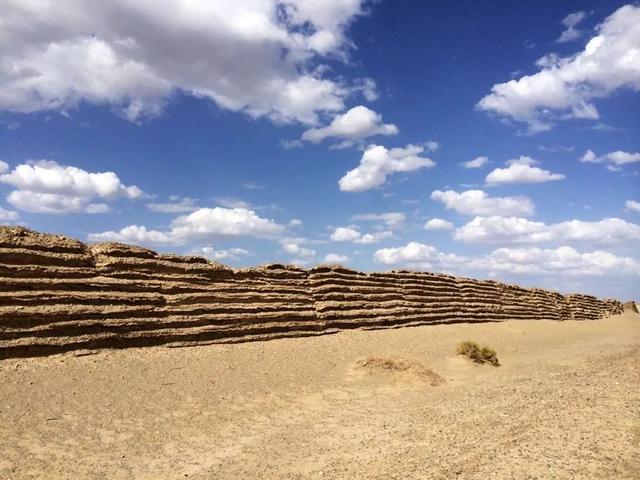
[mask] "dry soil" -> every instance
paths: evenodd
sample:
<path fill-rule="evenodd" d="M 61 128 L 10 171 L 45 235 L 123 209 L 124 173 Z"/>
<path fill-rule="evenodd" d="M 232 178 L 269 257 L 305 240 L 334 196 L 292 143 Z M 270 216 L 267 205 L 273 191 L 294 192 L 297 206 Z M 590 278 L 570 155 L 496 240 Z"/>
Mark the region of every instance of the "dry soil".
<path fill-rule="evenodd" d="M 72 353 L 48 357 L 0 361 L 0 479 L 316 479 L 488 479 L 640 479 L 640 314 L 628 313 L 598 321 L 514 321 L 498 323 L 429 326 L 373 331 L 346 331 L 333 335 L 252 343 L 174 348 L 161 347 Z M 501 366 L 477 365 L 455 354 L 457 343 L 469 339 L 496 349 Z"/>

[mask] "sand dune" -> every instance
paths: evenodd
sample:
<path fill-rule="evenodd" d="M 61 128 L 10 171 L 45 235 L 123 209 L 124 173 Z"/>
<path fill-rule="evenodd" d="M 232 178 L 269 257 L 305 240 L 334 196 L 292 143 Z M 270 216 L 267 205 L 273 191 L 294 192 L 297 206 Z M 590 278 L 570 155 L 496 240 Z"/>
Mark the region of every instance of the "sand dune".
<path fill-rule="evenodd" d="M 20 227 L 0 227 L 0 357 L 32 356 L 79 349 L 241 341 L 330 333 L 353 328 L 380 328 L 441 323 L 528 320 L 597 319 L 623 311 L 618 300 L 602 300 L 586 295 L 562 295 L 556 292 L 432 273 L 399 271 L 367 274 L 336 266 L 321 266 L 308 270 L 282 265 L 235 270 L 202 258 L 160 254 L 144 248 L 114 243 L 90 245 L 62 236 L 42 234 Z"/>

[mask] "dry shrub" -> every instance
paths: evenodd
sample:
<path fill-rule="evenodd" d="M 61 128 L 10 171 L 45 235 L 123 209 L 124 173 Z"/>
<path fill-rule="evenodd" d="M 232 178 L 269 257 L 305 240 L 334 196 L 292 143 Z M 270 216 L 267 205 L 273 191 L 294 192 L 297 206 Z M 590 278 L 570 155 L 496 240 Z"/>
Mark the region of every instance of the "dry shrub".
<path fill-rule="evenodd" d="M 495 351 L 488 347 L 480 347 L 477 343 L 470 341 L 463 341 L 457 347 L 457 354 L 465 356 L 475 362 L 480 364 L 487 363 L 497 367 L 500 365 Z"/>

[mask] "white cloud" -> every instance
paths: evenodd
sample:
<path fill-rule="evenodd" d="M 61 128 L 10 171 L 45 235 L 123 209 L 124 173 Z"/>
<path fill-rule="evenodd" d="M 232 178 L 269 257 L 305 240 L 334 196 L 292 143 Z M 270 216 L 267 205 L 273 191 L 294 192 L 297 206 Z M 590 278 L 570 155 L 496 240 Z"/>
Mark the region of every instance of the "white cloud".
<path fill-rule="evenodd" d="M 443 219 L 437 218 L 433 218 L 429 220 L 424 224 L 424 230 L 450 230 L 454 228 L 454 224 L 450 222 Z"/>
<path fill-rule="evenodd" d="M 627 210 L 634 211 L 640 213 L 640 202 L 639 202 L 632 200 L 628 200 L 625 202 L 625 206 Z"/>
<path fill-rule="evenodd" d="M 434 140 L 429 140 L 423 144 L 426 150 L 430 152 L 434 152 L 438 150 L 440 147 L 440 143 Z"/>
<path fill-rule="evenodd" d="M 535 275 L 581 276 L 587 275 L 592 276 L 615 275 L 628 274 L 637 276 L 640 272 L 640 261 L 629 257 L 618 256 L 610 252 L 599 250 L 581 253 L 569 246 L 561 246 L 554 249 L 543 249 L 538 247 L 522 248 L 500 248 L 485 256 L 471 262 L 471 267 L 493 272 L 504 272 L 516 274 Z"/>
<path fill-rule="evenodd" d="M 110 207 L 104 203 L 90 203 L 86 197 L 72 196 L 57 194 L 32 192 L 28 191 L 13 191 L 7 197 L 7 201 L 19 210 L 32 213 L 61 214 L 78 213 L 95 214 L 106 213 L 110 212 Z"/>
<path fill-rule="evenodd" d="M 194 198 L 176 196 L 172 196 L 168 199 L 171 201 L 164 203 L 149 203 L 146 205 L 148 209 L 154 212 L 167 213 L 180 213 L 192 211 L 198 208 L 197 206 L 197 202 Z"/>
<path fill-rule="evenodd" d="M 196 255 L 203 256 L 208 259 L 220 262 L 224 261 L 237 260 L 241 257 L 250 255 L 250 253 L 247 249 L 237 248 L 223 249 L 217 250 L 211 246 L 206 246 L 192 252 L 192 254 Z"/>
<path fill-rule="evenodd" d="M 432 246 L 413 241 L 402 247 L 388 248 L 379 249 L 374 254 L 374 261 L 387 265 L 402 265 L 412 269 L 423 270 L 437 270 L 448 269 L 460 262 L 463 258 L 453 254 L 446 254 Z"/>
<path fill-rule="evenodd" d="M 339 181 L 340 191 L 358 192 L 368 190 L 384 184 L 388 175 L 397 172 L 408 172 L 435 166 L 435 162 L 428 158 L 419 155 L 424 152 L 425 147 L 416 145 L 408 145 L 404 148 L 394 148 L 390 149 L 377 145 L 370 145 L 365 151 L 358 167 L 346 173 Z"/>
<path fill-rule="evenodd" d="M 31 2 L 8 0 L 0 5 L 0 58 L 0 109 L 18 112 L 73 108 L 82 101 L 111 105 L 127 118 L 134 120 L 159 113 L 174 91 L 212 100 L 221 107 L 255 116 L 267 116 L 278 122 L 298 121 L 309 124 L 317 123 L 318 113 L 342 111 L 347 95 L 358 91 L 371 98 L 375 91 L 365 78 L 352 86 L 322 77 L 327 69 L 312 69 L 313 65 L 324 58 L 346 59 L 352 44 L 345 35 L 346 28 L 362 11 L 362 0 L 343 0 L 328 2 L 310 2 L 306 0 L 249 0 L 245 1 L 217 0 L 198 2 L 183 0 L 166 0 L 161 8 L 154 2 L 87 2 L 83 0 L 67 0 L 63 10 L 55 0 Z"/>
<path fill-rule="evenodd" d="M 592 150 L 588 149 L 585 153 L 580 159 L 580 161 L 587 163 L 598 163 L 602 161 Z"/>
<path fill-rule="evenodd" d="M 1 160 L 0 161 L 0 174 L 4 173 L 10 169 L 10 165 L 5 162 Z"/>
<path fill-rule="evenodd" d="M 556 145 L 548 146 L 540 145 L 539 144 L 538 149 L 545 152 L 555 153 L 559 153 L 572 152 L 575 150 L 575 146 L 571 145 L 570 146 Z"/>
<path fill-rule="evenodd" d="M 394 135 L 398 133 L 398 128 L 393 124 L 384 124 L 382 121 L 382 116 L 364 106 L 357 106 L 352 108 L 343 114 L 337 115 L 328 126 L 310 129 L 304 132 L 302 136 L 302 140 L 317 143 L 327 138 L 334 137 L 354 141 L 377 135 Z"/>
<path fill-rule="evenodd" d="M 534 243 L 540 241 L 550 241 L 552 237 L 546 225 L 542 222 L 536 222 L 521 218 L 515 217 L 490 216 L 486 217 L 477 217 L 461 227 L 457 228 L 453 238 L 457 241 L 469 243 L 483 242 L 490 243 Z"/>
<path fill-rule="evenodd" d="M 499 243 L 510 244 L 560 242 L 579 241 L 605 245 L 609 245 L 640 241 L 640 226 L 630 223 L 618 218 L 607 218 L 597 221 L 587 221 L 573 220 L 551 224 L 514 217 L 490 216 L 475 218 L 455 231 L 454 240 L 469 243 Z"/>
<path fill-rule="evenodd" d="M 267 187 L 264 185 L 257 182 L 246 182 L 241 184 L 244 189 L 251 190 L 261 190 Z"/>
<path fill-rule="evenodd" d="M 280 141 L 280 145 L 283 149 L 287 150 L 298 149 L 296 148 L 301 148 L 305 145 L 304 144 L 301 140 L 295 139 L 297 140 L 290 140 L 284 139 Z"/>
<path fill-rule="evenodd" d="M 289 224 L 290 227 L 301 227 L 303 224 L 302 220 L 295 218 L 290 221 Z"/>
<path fill-rule="evenodd" d="M 358 239 L 362 236 L 359 231 L 353 228 L 349 227 L 337 227 L 331 235 L 330 238 L 332 241 L 341 242 L 350 242 Z"/>
<path fill-rule="evenodd" d="M 340 264 L 348 262 L 350 260 L 348 256 L 334 253 L 329 253 L 324 257 L 324 261 L 330 263 L 336 263 Z"/>
<path fill-rule="evenodd" d="M 44 193 L 56 193 L 66 195 L 73 195 L 89 197 L 112 198 L 122 197 L 135 198 L 142 196 L 142 191 L 136 186 L 124 186 L 114 172 L 91 173 L 76 167 L 59 165 L 55 161 L 43 160 L 38 160 L 19 165 L 11 172 L 0 175 L 0 181 L 13 186 L 21 190 Z"/>
<path fill-rule="evenodd" d="M 543 249 L 538 247 L 522 248 L 499 248 L 488 254 L 477 257 L 465 256 L 444 253 L 432 246 L 410 241 L 406 246 L 380 249 L 374 253 L 374 261 L 387 265 L 394 265 L 417 270 L 454 271 L 460 272 L 481 271 L 493 275 L 497 273 L 555 276 L 581 276 L 585 275 L 596 276 L 625 274 L 630 275 L 640 275 L 640 260 L 619 256 L 603 250 L 581 253 L 571 247 L 563 246 L 553 249 Z"/>
<path fill-rule="evenodd" d="M 356 91 L 360 91 L 366 100 L 370 102 L 373 102 L 379 98 L 379 95 L 377 91 L 377 87 L 376 83 L 373 79 L 369 78 L 365 78 L 361 79 L 358 79 L 353 86 L 352 89 Z"/>
<path fill-rule="evenodd" d="M 177 238 L 189 238 L 201 236 L 223 235 L 236 236 L 268 236 L 277 235 L 284 232 L 284 227 L 276 223 L 272 220 L 260 217 L 254 211 L 243 208 L 230 208 L 216 207 L 214 208 L 201 208 L 187 215 L 177 217 L 171 224 L 171 235 Z"/>
<path fill-rule="evenodd" d="M 387 265 L 396 264 L 405 264 L 425 261 L 430 259 L 439 252 L 435 247 L 415 242 L 409 242 L 408 244 L 402 247 L 388 248 L 379 249 L 374 254 L 374 260 Z"/>
<path fill-rule="evenodd" d="M 4 208 L 0 207 L 0 222 L 9 222 L 16 221 L 19 219 L 19 215 L 17 212 L 4 209 Z"/>
<path fill-rule="evenodd" d="M 156 230 L 148 230 L 145 226 L 131 225 L 125 227 L 118 231 L 108 231 L 100 233 L 93 233 L 88 236 L 88 240 L 95 242 L 115 241 L 116 242 L 140 244 L 171 244 L 175 243 L 170 234 Z"/>
<path fill-rule="evenodd" d="M 592 150 L 588 149 L 580 159 L 580 161 L 587 163 L 603 163 L 607 162 L 614 165 L 608 165 L 607 167 L 616 171 L 620 170 L 619 166 L 633 163 L 640 162 L 640 152 L 631 153 L 618 150 L 599 156 L 595 154 Z"/>
<path fill-rule="evenodd" d="M 147 230 L 146 227 L 133 225 L 125 227 L 119 231 L 112 231 L 90 234 L 89 239 L 93 241 L 105 241 L 109 240 L 134 243 L 168 244 L 177 245 L 188 243 L 195 240 L 206 239 L 222 236 L 240 236 L 271 237 L 279 235 L 285 231 L 285 227 L 276 223 L 272 220 L 260 217 L 254 211 L 241 208 L 232 209 L 220 207 L 213 208 L 200 208 L 189 214 L 176 217 L 167 231 Z"/>
<path fill-rule="evenodd" d="M 437 190 L 432 193 L 431 198 L 444 204 L 446 209 L 452 209 L 461 214 L 468 215 L 500 215 L 504 216 L 515 215 L 523 215 L 527 216 L 533 214 L 534 206 L 532 202 L 526 197 L 491 197 L 481 190 L 468 190 L 460 193 L 452 190 L 442 191 Z"/>
<path fill-rule="evenodd" d="M 617 165 L 625 165 L 628 163 L 633 163 L 640 162 L 640 152 L 631 153 L 625 152 L 618 150 L 614 151 L 616 152 L 607 153 L 606 157 L 611 163 L 615 163 Z"/>
<path fill-rule="evenodd" d="M 367 244 L 378 243 L 383 240 L 395 237 L 392 232 L 387 230 L 388 231 L 382 231 L 371 233 L 367 233 L 362 235 L 360 239 L 356 240 L 355 243 Z"/>
<path fill-rule="evenodd" d="M 365 244 L 377 243 L 385 239 L 393 238 L 393 234 L 391 231 L 387 230 L 363 234 L 353 227 L 337 227 L 331 235 L 330 240 L 337 242 L 351 242 Z"/>
<path fill-rule="evenodd" d="M 316 251 L 312 249 L 307 248 L 300 245 L 300 242 L 295 239 L 286 239 L 280 242 L 283 250 L 289 254 L 294 255 L 301 258 L 307 259 L 315 257 Z"/>
<path fill-rule="evenodd" d="M 508 168 L 496 168 L 487 175 L 485 181 L 489 184 L 527 183 L 537 183 L 561 180 L 566 176 L 562 174 L 552 173 L 548 170 L 544 170 L 536 166 L 539 162 L 527 156 L 522 156 L 517 159 L 513 159 L 506 162 Z"/>
<path fill-rule="evenodd" d="M 483 166 L 488 162 L 488 157 L 486 156 L 479 156 L 475 158 L 475 159 L 464 162 L 460 165 L 464 166 L 464 168 L 469 169 L 481 168 Z"/>
<path fill-rule="evenodd" d="M 624 165 L 624 164 L 640 162 L 640 152 L 630 153 L 622 151 L 615 151 L 610 153 L 606 154 L 606 158 L 611 162 L 617 165 Z"/>
<path fill-rule="evenodd" d="M 477 108 L 513 120 L 526 123 L 530 133 L 548 130 L 556 120 L 569 118 L 598 119 L 599 114 L 592 100 L 610 95 L 614 91 L 624 88 L 640 90 L 640 7 L 630 4 L 620 8 L 602 22 L 597 28 L 597 34 L 586 45 L 583 51 L 575 55 L 563 58 L 553 55 L 545 56 L 538 64 L 542 68 L 539 72 L 493 86 L 490 93 L 479 101 Z"/>
<path fill-rule="evenodd" d="M 10 172 L 0 175 L 0 182 L 13 186 L 17 189 L 12 191 L 7 198 L 8 202 L 20 210 L 36 213 L 51 213 L 55 214 L 70 213 L 103 213 L 110 210 L 106 203 L 94 203 L 93 200 L 113 201 L 119 198 L 137 199 L 145 195 L 137 186 L 125 186 L 114 172 L 106 172 L 92 173 L 76 167 L 60 165 L 54 161 L 46 160 L 38 160 L 19 165 Z"/>
<path fill-rule="evenodd" d="M 559 43 L 563 43 L 575 40 L 584 34 L 582 31 L 576 28 L 578 24 L 582 22 L 587 16 L 586 12 L 582 11 L 578 11 L 567 15 L 562 21 L 562 23 L 565 27 L 565 29 L 561 34 L 557 41 Z"/>
<path fill-rule="evenodd" d="M 233 197 L 215 197 L 214 199 L 217 203 L 223 207 L 231 209 L 236 208 L 247 209 L 251 209 L 251 205 L 247 202 L 241 199 Z"/>
<path fill-rule="evenodd" d="M 358 214 L 351 217 L 352 221 L 367 221 L 380 222 L 379 226 L 388 228 L 393 230 L 402 227 L 406 219 L 406 215 L 401 212 L 389 212 L 385 213 L 379 214 L 374 213 L 362 214 Z"/>

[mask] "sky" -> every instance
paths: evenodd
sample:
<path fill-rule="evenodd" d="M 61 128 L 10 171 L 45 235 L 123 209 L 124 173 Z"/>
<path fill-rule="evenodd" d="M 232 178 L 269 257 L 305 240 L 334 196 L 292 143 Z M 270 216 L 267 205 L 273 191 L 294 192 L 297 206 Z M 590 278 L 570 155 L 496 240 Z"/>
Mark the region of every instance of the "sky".
<path fill-rule="evenodd" d="M 308 266 L 335 262 L 364 272 L 397 269 L 426 270 L 621 299 L 640 298 L 640 4 L 611 1 L 531 1 L 487 2 L 323 0 L 164 1 L 116 0 L 97 5 L 86 0 L 4 0 L 0 5 L 0 221 L 93 242 L 114 241 L 139 244 L 158 251 L 198 255 L 235 267 L 281 262 Z"/>

